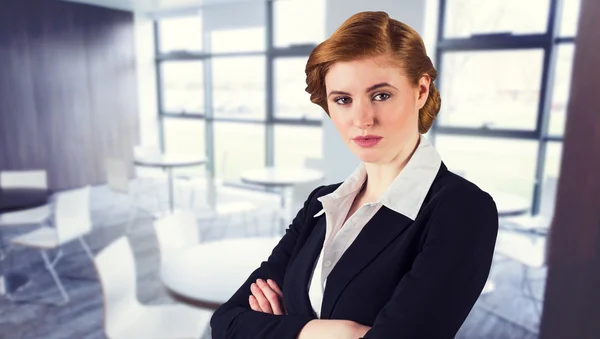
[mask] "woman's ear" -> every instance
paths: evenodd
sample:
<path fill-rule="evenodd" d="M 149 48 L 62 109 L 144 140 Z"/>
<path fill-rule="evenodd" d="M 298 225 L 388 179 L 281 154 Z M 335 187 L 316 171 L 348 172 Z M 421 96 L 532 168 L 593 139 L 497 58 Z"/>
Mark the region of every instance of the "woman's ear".
<path fill-rule="evenodd" d="M 425 74 L 419 79 L 418 88 L 418 94 L 417 101 L 419 109 L 423 108 L 427 100 L 429 94 L 429 90 L 431 81 L 431 77 L 427 74 Z"/>

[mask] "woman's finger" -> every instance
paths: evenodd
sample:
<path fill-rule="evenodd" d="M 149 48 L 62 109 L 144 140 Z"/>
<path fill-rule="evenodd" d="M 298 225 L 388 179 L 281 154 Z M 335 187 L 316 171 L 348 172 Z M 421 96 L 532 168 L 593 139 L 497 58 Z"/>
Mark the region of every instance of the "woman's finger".
<path fill-rule="evenodd" d="M 269 300 L 267 299 L 259 286 L 255 283 L 254 282 L 251 286 L 251 291 L 253 295 L 256 299 L 262 312 L 266 313 L 273 314 Z"/>
<path fill-rule="evenodd" d="M 249 298 L 249 302 L 251 309 L 258 312 L 262 312 L 262 311 L 259 305 L 257 300 L 256 299 L 253 295 L 250 295 Z"/>
<path fill-rule="evenodd" d="M 274 315 L 283 315 L 284 313 L 281 306 L 280 300 L 278 295 L 266 282 L 261 279 L 257 279 L 257 284 L 269 302 Z"/>
<path fill-rule="evenodd" d="M 276 282 L 270 279 L 268 279 L 267 282 L 268 285 L 273 289 L 275 293 L 277 293 L 280 298 L 283 299 L 283 293 L 279 287 L 278 286 Z"/>
<path fill-rule="evenodd" d="M 267 284 L 278 294 L 280 301 L 281 308 L 283 313 L 286 314 L 287 314 L 287 312 L 284 305 L 283 304 L 283 293 L 282 291 L 274 280 L 269 279 L 268 281 L 267 279 Z"/>

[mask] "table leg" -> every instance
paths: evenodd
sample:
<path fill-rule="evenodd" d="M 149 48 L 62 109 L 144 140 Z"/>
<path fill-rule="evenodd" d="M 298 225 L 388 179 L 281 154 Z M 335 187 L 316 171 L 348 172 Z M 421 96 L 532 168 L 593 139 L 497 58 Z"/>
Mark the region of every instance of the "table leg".
<path fill-rule="evenodd" d="M 293 187 L 283 187 L 281 193 L 281 209 L 282 213 L 281 218 L 281 226 L 280 230 L 284 235 L 285 231 L 287 224 L 291 222 L 290 218 L 293 217 L 290 208 L 289 203 L 291 200 L 291 198 Z"/>
<path fill-rule="evenodd" d="M 170 212 L 173 213 L 174 211 L 173 189 L 173 185 L 174 185 L 173 181 L 173 177 L 172 168 L 170 167 L 168 168 L 167 169 L 168 173 L 169 187 L 169 198 Z"/>

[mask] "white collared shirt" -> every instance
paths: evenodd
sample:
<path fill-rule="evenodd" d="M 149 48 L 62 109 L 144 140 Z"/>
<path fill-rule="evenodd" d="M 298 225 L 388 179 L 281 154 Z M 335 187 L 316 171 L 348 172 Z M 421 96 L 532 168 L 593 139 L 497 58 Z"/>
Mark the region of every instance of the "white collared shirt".
<path fill-rule="evenodd" d="M 439 170 L 441 163 L 441 158 L 433 146 L 425 137 L 421 135 L 419 145 L 406 165 L 385 192 L 376 202 L 364 204 L 344 223 L 353 202 L 368 177 L 363 163 L 333 192 L 317 199 L 323 204 L 323 209 L 313 217 L 319 217 L 324 214 L 326 219 L 326 233 L 323 247 L 316 264 L 308 288 L 309 298 L 316 315 L 320 318 L 320 312 L 327 278 L 343 254 L 347 250 L 366 224 L 378 211 L 383 206 L 414 220 Z"/>

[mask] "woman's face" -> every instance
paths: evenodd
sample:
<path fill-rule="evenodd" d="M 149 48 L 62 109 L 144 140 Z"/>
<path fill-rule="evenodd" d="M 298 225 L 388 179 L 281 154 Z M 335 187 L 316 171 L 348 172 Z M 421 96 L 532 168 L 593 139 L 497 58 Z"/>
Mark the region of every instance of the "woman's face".
<path fill-rule="evenodd" d="M 388 163 L 396 159 L 400 153 L 411 152 L 418 134 L 418 113 L 425 103 L 429 90 L 429 76 L 422 77 L 418 87 L 413 87 L 398 67 L 391 66 L 386 55 L 367 59 L 335 63 L 329 70 L 325 78 L 326 91 L 329 114 L 344 141 L 351 150 L 361 161 L 369 163 Z"/>

